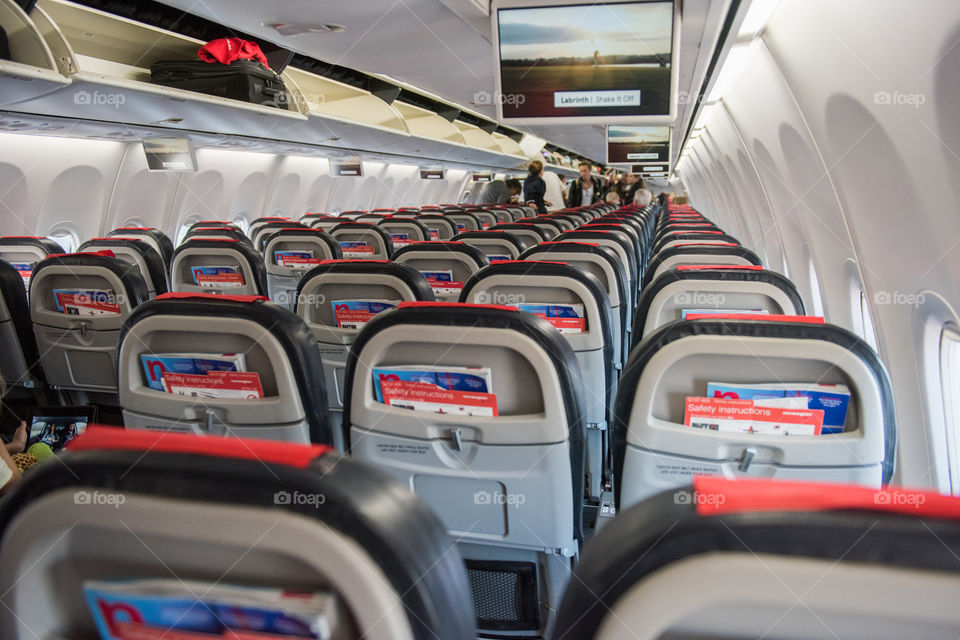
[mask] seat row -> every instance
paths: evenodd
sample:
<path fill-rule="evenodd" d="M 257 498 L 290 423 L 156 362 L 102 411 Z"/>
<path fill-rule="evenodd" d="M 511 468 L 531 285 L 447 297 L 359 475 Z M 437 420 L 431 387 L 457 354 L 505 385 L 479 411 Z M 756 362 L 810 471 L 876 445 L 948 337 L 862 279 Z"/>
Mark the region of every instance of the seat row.
<path fill-rule="evenodd" d="M 695 211 L 659 205 L 646 208 L 563 213 L 579 221 L 577 228 L 529 248 L 515 260 L 484 264 L 463 275 L 435 261 L 463 255 L 470 246 L 438 241 L 405 247 L 390 261 L 331 260 L 315 265 L 298 280 L 293 314 L 261 298 L 176 291 L 132 308 L 122 324 L 115 372 L 127 428 L 177 430 L 329 444 L 383 470 L 417 494 L 437 513 L 467 562 L 479 624 L 488 633 L 542 634 L 552 627 L 561 595 L 589 533 L 618 512 L 660 491 L 685 485 L 697 474 L 831 480 L 879 486 L 892 476 L 896 434 L 889 383 L 877 355 L 848 331 L 803 316 L 803 304 L 789 280 L 762 268 L 757 257 Z M 709 381 L 749 384 L 809 381 L 843 384 L 850 390 L 850 406 L 838 433 L 827 435 L 767 435 L 692 428 L 684 420 L 686 398 L 706 395 Z M 261 399 L 214 398 L 166 393 L 142 358 L 163 354 L 244 354 L 245 369 L 258 373 Z M 437 280 L 426 276 L 449 270 L 459 304 L 436 302 Z M 483 381 L 484 391 L 436 383 L 438 375 L 462 382 Z M 397 382 L 423 383 L 425 372 L 435 376 L 427 388 Z M 404 251 L 428 262 L 402 261 Z M 580 314 L 554 315 L 560 310 L 578 309 Z M 109 256 L 81 256 L 85 259 L 109 261 Z M 405 378 L 415 368 L 421 377 Z"/>

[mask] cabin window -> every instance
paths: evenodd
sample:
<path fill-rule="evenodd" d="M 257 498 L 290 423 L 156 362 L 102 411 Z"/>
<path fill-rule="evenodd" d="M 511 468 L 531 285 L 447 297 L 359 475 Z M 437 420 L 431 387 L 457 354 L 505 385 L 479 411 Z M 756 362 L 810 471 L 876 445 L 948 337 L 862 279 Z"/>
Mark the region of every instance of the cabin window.
<path fill-rule="evenodd" d="M 940 369 L 944 410 L 944 418 L 947 440 L 947 450 L 951 489 L 954 494 L 960 494 L 960 332 L 955 326 L 949 325 L 942 331 L 940 343 Z"/>
<path fill-rule="evenodd" d="M 855 314 L 859 314 L 859 332 L 861 336 L 875 351 L 879 351 L 875 328 L 870 310 L 868 297 L 861 287 L 856 289 L 856 297 L 859 301 L 858 308 L 854 308 Z"/>
<path fill-rule="evenodd" d="M 821 290 L 819 280 L 816 269 L 812 259 L 808 259 L 808 266 L 811 309 L 808 309 L 808 313 L 815 316 L 824 317 L 824 313 Z"/>
<path fill-rule="evenodd" d="M 232 222 L 241 230 L 246 234 L 249 228 L 249 224 L 245 213 L 239 213 L 233 218 Z"/>
<path fill-rule="evenodd" d="M 200 217 L 196 214 L 191 214 L 182 222 L 177 231 L 175 244 L 178 246 L 182 243 L 184 237 L 189 230 L 191 226 L 200 220 Z"/>
<path fill-rule="evenodd" d="M 79 244 L 79 239 L 77 233 L 71 229 L 64 227 L 56 227 L 45 237 L 58 243 L 63 248 L 64 252 L 69 253 L 75 252 Z"/>

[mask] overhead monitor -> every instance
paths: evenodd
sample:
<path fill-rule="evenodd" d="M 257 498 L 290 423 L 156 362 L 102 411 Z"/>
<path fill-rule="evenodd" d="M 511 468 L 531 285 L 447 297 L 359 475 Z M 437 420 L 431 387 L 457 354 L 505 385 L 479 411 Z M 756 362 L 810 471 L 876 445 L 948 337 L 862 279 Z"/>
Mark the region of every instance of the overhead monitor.
<path fill-rule="evenodd" d="M 153 171 L 191 172 L 197 171 L 197 162 L 191 142 L 188 138 L 154 138 L 142 140 L 142 144 L 146 158 L 148 170 Z"/>
<path fill-rule="evenodd" d="M 614 164 L 648 165 L 659 164 L 668 164 L 670 156 L 670 142 L 671 132 L 668 126 L 639 126 L 609 125 L 606 130 L 607 142 L 607 164 Z M 639 172 L 635 167 L 632 172 Z"/>
<path fill-rule="evenodd" d="M 494 40 L 496 91 L 493 97 L 499 119 L 526 124 L 579 123 L 670 123 L 676 116 L 678 72 L 679 11 L 673 0 L 628 1 L 604 0 L 493 0 L 491 15 Z"/>
<path fill-rule="evenodd" d="M 331 176 L 344 177 L 348 176 L 353 177 L 362 177 L 363 173 L 362 162 L 360 156 L 346 156 L 330 159 L 330 172 Z"/>

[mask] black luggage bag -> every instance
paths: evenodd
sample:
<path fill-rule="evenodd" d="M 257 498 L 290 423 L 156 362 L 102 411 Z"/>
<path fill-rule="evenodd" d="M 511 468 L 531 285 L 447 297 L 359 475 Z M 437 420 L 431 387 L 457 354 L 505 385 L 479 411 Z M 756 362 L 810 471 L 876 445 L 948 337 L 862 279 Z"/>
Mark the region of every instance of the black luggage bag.
<path fill-rule="evenodd" d="M 288 109 L 288 96 L 282 78 L 273 71 L 257 61 L 240 59 L 233 61 L 228 65 L 197 60 L 171 61 L 160 61 L 151 65 L 151 82 L 160 85 L 284 109 Z"/>

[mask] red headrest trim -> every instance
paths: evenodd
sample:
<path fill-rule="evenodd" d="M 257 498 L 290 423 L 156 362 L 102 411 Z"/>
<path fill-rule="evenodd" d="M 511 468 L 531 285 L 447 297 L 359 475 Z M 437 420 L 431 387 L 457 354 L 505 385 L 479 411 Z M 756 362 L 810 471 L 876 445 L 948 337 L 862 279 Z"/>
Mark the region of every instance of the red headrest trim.
<path fill-rule="evenodd" d="M 703 234 L 707 234 L 722 235 L 724 231 L 714 230 L 690 231 L 680 230 L 670 231 L 669 235 L 674 235 L 692 233 Z"/>
<path fill-rule="evenodd" d="M 539 246 L 551 245 L 560 244 L 572 244 L 589 246 L 598 247 L 600 243 L 594 243 L 575 241 L 549 241 L 547 242 L 542 242 Z"/>
<path fill-rule="evenodd" d="M 695 246 L 714 247 L 723 246 L 736 247 L 741 246 L 736 243 L 728 242 L 712 242 L 707 244 L 696 242 L 690 241 L 692 242 L 686 242 L 678 243 L 672 246 L 679 247 Z"/>
<path fill-rule="evenodd" d="M 239 240 L 231 238 L 191 238 L 186 241 L 188 242 L 201 241 L 205 242 L 207 241 L 236 243 Z"/>
<path fill-rule="evenodd" d="M 716 476 L 697 476 L 693 481 L 696 509 L 700 516 L 715 516 L 739 513 L 771 511 L 801 511 L 855 510 L 878 511 L 919 517 L 958 519 L 960 515 L 960 498 L 945 495 L 932 491 L 911 490 L 894 487 L 875 488 L 853 485 L 817 483 L 749 478 L 730 480 Z"/>
<path fill-rule="evenodd" d="M 94 256 L 114 258 L 116 257 L 113 251 L 104 249 L 105 250 L 91 251 L 86 252 L 64 253 L 50 254 L 45 257 L 49 258 L 71 256 Z"/>
<path fill-rule="evenodd" d="M 150 231 L 155 229 L 148 227 L 118 227 L 112 231 L 127 231 L 131 230 L 142 231 Z"/>
<path fill-rule="evenodd" d="M 271 464 L 279 464 L 304 469 L 315 459 L 332 451 L 331 447 L 324 445 L 307 445 L 263 440 L 232 438 L 215 438 L 182 433 L 130 430 L 91 425 L 85 432 L 71 441 L 67 447 L 70 451 L 117 450 L 168 453 L 246 460 L 254 460 Z"/>
<path fill-rule="evenodd" d="M 327 260 L 322 260 L 317 263 L 318 265 L 342 263 L 374 263 L 379 264 L 390 263 L 390 260 L 381 260 L 359 259 L 325 259 Z"/>
<path fill-rule="evenodd" d="M 155 300 L 171 300 L 194 299 L 220 301 L 227 301 L 245 303 L 253 303 L 259 301 L 269 301 L 269 297 L 256 295 L 224 295 L 204 293 L 176 292 L 170 292 L 156 296 Z"/>
<path fill-rule="evenodd" d="M 552 264 L 568 266 L 568 262 L 554 261 L 526 260 L 503 260 L 491 264 L 490 266 L 495 266 L 503 264 L 523 263 L 542 264 Z"/>
<path fill-rule="evenodd" d="M 686 320 L 748 320 L 768 322 L 785 322 L 815 324 L 825 324 L 825 318 L 816 316 L 787 315 L 781 314 L 719 314 L 698 313 L 686 315 Z"/>
<path fill-rule="evenodd" d="M 738 270 L 761 271 L 764 269 L 762 265 L 680 265 L 675 267 L 677 271 L 700 270 Z"/>
<path fill-rule="evenodd" d="M 512 306 L 496 305 L 474 304 L 447 302 L 432 302 L 406 301 L 399 304 L 397 308 L 467 308 L 490 309 L 499 309 L 513 311 L 519 310 Z"/>

